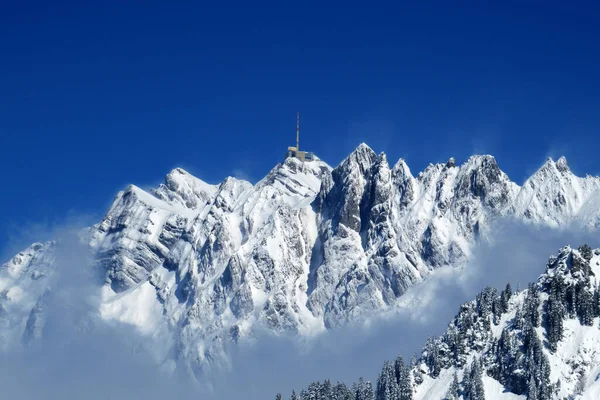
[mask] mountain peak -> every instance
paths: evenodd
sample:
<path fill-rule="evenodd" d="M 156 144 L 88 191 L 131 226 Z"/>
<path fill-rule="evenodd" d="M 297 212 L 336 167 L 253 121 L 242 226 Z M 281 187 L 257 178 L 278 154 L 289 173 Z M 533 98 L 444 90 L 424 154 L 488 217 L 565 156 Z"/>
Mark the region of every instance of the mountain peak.
<path fill-rule="evenodd" d="M 563 156 L 561 156 L 557 161 L 555 165 L 556 165 L 556 167 L 559 171 L 564 172 L 570 171 L 567 161 L 567 159 Z"/>
<path fill-rule="evenodd" d="M 555 166 L 555 163 L 553 158 L 551 157 L 547 157 L 544 163 L 540 168 L 539 170 L 547 169 L 552 167 Z"/>
<path fill-rule="evenodd" d="M 196 208 L 204 204 L 217 192 L 218 186 L 209 184 L 191 174 L 185 170 L 178 167 L 165 176 L 165 181 L 156 189 L 151 192 L 158 198 L 171 204 L 180 204 L 191 209 Z"/>
<path fill-rule="evenodd" d="M 494 156 L 487 154 L 484 154 L 480 155 L 474 155 L 470 156 L 467 162 L 467 164 L 485 165 L 497 166 L 497 162 Z"/>
<path fill-rule="evenodd" d="M 469 170 L 473 171 L 477 170 L 486 175 L 491 182 L 497 182 L 500 177 L 504 175 L 498 165 L 496 160 L 493 156 L 489 155 L 475 155 L 470 157 L 467 161 L 461 168 L 465 168 L 465 170 Z"/>
<path fill-rule="evenodd" d="M 552 157 L 548 157 L 544 163 L 539 169 L 533 176 L 539 175 L 540 173 L 545 175 L 549 173 L 551 174 L 562 173 L 567 173 L 571 172 L 566 158 L 562 155 L 556 162 Z"/>
<path fill-rule="evenodd" d="M 363 142 L 363 143 L 359 144 L 355 150 L 348 156 L 351 157 L 354 155 L 358 155 L 365 156 L 371 158 L 375 158 L 378 156 L 377 155 L 372 148 L 367 145 L 367 144 Z"/>
<path fill-rule="evenodd" d="M 390 167 L 387 156 L 385 152 L 381 152 L 377 157 L 377 159 L 376 163 L 381 167 L 383 167 L 387 169 L 390 169 Z"/>
<path fill-rule="evenodd" d="M 365 143 L 361 143 L 357 148 L 344 159 L 340 165 L 344 169 L 354 165 L 358 166 L 363 171 L 368 169 L 376 163 L 378 158 L 377 154 Z"/>
<path fill-rule="evenodd" d="M 360 150 L 368 150 L 373 151 L 365 142 L 361 142 L 357 147 L 355 150 L 355 151 Z"/>
<path fill-rule="evenodd" d="M 183 185 L 196 188 L 196 189 L 205 191 L 209 192 L 213 192 L 217 189 L 217 185 L 212 185 L 207 183 L 186 171 L 182 168 L 178 167 L 169 172 L 165 177 L 165 186 L 171 190 L 175 191 L 179 190 L 180 186 Z"/>
<path fill-rule="evenodd" d="M 397 163 L 393 166 L 392 170 L 392 174 L 397 177 L 401 177 L 403 180 L 406 179 L 412 179 L 413 177 L 409 167 L 403 158 L 400 158 Z"/>
<path fill-rule="evenodd" d="M 192 175 L 181 167 L 175 167 L 168 175 L 174 176 L 172 175 Z"/>

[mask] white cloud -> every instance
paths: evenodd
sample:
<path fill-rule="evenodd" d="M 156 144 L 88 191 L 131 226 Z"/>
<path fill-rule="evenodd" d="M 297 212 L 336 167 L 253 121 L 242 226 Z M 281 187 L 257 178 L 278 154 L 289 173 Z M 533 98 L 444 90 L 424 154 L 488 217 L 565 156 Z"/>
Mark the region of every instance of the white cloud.
<path fill-rule="evenodd" d="M 288 395 L 294 387 L 297 391 L 313 380 L 331 379 L 350 383 L 361 376 L 374 380 L 384 360 L 403 354 L 407 360 L 422 347 L 427 336 L 441 334 L 461 303 L 472 299 L 486 285 L 503 288 L 509 280 L 515 289 L 519 281 L 523 287 L 542 273 L 548 257 L 566 244 L 576 245 L 586 242 L 595 248 L 594 236 L 568 230 L 558 231 L 536 229 L 525 225 L 510 223 L 500 227 L 493 245 L 485 244 L 476 248 L 474 260 L 462 270 L 441 270 L 425 282 L 409 291 L 403 301 L 415 300 L 410 307 L 403 307 L 391 317 L 374 319 L 367 325 L 354 325 L 326 333 L 310 341 L 300 342 L 295 338 L 275 336 L 266 332 L 257 332 L 255 345 L 232 349 L 232 368 L 229 372 L 214 373 L 211 391 L 193 384 L 179 374 L 169 377 L 158 369 L 152 359 L 137 345 L 144 339 L 130 327 L 116 324 L 109 326 L 100 323 L 96 317 L 97 303 L 94 295 L 103 276 L 102 272 L 92 269 L 86 246 L 82 246 L 73 233 L 77 228 L 60 229 L 60 245 L 57 250 L 58 269 L 48 304 L 49 321 L 40 344 L 24 349 L 15 349 L 0 358 L 0 382 L 3 398 L 28 399 L 57 399 L 74 398 L 97 399 L 121 399 L 142 398 L 146 400 L 170 398 L 187 399 L 228 399 L 238 397 L 249 399 L 273 398 L 278 391 Z"/>

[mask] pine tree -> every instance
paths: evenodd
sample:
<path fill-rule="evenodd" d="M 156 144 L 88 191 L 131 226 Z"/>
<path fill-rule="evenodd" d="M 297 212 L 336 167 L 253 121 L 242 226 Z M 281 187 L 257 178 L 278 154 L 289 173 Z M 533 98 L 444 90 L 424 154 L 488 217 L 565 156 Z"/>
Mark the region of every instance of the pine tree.
<path fill-rule="evenodd" d="M 334 400 L 352 400 L 354 399 L 353 395 L 351 391 L 344 383 L 339 383 L 339 382 L 333 387 L 332 391 L 332 395 L 331 399 Z"/>
<path fill-rule="evenodd" d="M 527 400 L 539 400 L 538 395 L 538 390 L 535 381 L 535 379 L 532 375 L 529 380 L 527 394 Z"/>
<path fill-rule="evenodd" d="M 539 327 L 541 323 L 541 318 L 539 310 L 540 304 L 540 300 L 535 285 L 531 283 L 528 287 L 528 291 L 526 296 L 525 303 L 526 308 L 525 313 L 525 317 L 530 320 L 534 327 Z"/>
<path fill-rule="evenodd" d="M 492 368 L 492 377 L 504 385 L 506 385 L 507 380 L 506 377 L 511 371 L 510 366 L 511 340 L 508 328 L 506 326 L 502 331 L 501 335 L 496 348 L 496 363 L 495 361 L 496 369 Z"/>
<path fill-rule="evenodd" d="M 374 392 L 370 381 L 367 381 L 365 385 L 364 396 L 363 400 L 375 400 Z"/>
<path fill-rule="evenodd" d="M 471 370 L 469 366 L 466 366 L 464 372 L 461 384 L 464 399 L 466 400 L 471 399 L 471 395 L 473 391 L 473 386 Z"/>
<path fill-rule="evenodd" d="M 485 318 L 489 316 L 492 312 L 492 308 L 493 300 L 497 297 L 497 293 L 495 288 L 486 287 L 477 297 L 476 300 L 478 311 L 479 317 Z"/>
<path fill-rule="evenodd" d="M 536 334 L 532 324 L 530 320 L 526 319 L 522 331 L 523 344 L 526 352 L 530 349 L 531 345 L 532 342 Z"/>
<path fill-rule="evenodd" d="M 576 290 L 574 285 L 570 285 L 566 290 L 566 307 L 569 318 L 575 318 L 577 314 L 576 315 L 577 305 L 577 299 Z"/>
<path fill-rule="evenodd" d="M 363 378 L 361 376 L 358 381 L 359 382 L 354 382 L 352 386 L 352 391 L 354 395 L 355 400 L 363 400 L 362 397 L 364 382 Z"/>
<path fill-rule="evenodd" d="M 577 285 L 576 292 L 578 293 L 577 298 L 577 314 L 579 318 L 582 325 L 590 326 L 593 324 L 594 314 L 593 294 L 588 290 L 585 284 L 580 283 Z"/>
<path fill-rule="evenodd" d="M 471 383 L 470 400 L 485 400 L 485 394 L 483 380 L 483 374 L 482 367 L 480 361 L 477 359 L 473 361 L 471 368 Z"/>
<path fill-rule="evenodd" d="M 591 248 L 586 243 L 578 248 L 578 250 L 583 258 L 589 263 L 589 262 L 593 256 L 593 252 Z"/>
<path fill-rule="evenodd" d="M 523 311 L 521 305 L 517 306 L 513 324 L 515 328 L 515 329 L 520 330 L 523 328 Z"/>
<path fill-rule="evenodd" d="M 402 356 L 400 354 L 396 359 L 394 363 L 394 371 L 396 379 L 396 382 L 399 384 L 403 371 L 405 368 L 404 360 Z"/>
<path fill-rule="evenodd" d="M 507 283 L 506 287 L 501 293 L 501 302 L 502 312 L 504 313 L 508 311 L 509 306 L 509 302 L 511 298 L 513 293 L 512 290 L 510 283 Z"/>
<path fill-rule="evenodd" d="M 429 337 L 426 342 L 425 347 L 425 360 L 430 372 L 430 373 L 433 378 L 437 378 L 441 370 L 441 362 L 439 352 L 439 345 L 438 341 L 433 339 Z"/>
<path fill-rule="evenodd" d="M 283 400 L 283 396 L 279 393 L 278 392 L 275 398 L 275 400 Z"/>
<path fill-rule="evenodd" d="M 398 400 L 399 396 L 399 390 L 394 365 L 390 362 L 386 361 L 382 369 L 377 381 L 376 392 L 376 400 Z"/>
<path fill-rule="evenodd" d="M 556 352 L 558 342 L 563 339 L 564 327 L 564 320 L 566 316 L 566 311 L 558 290 L 557 285 L 551 285 L 549 298 L 546 304 L 547 324 L 547 334 L 549 347 L 552 352 Z"/>
<path fill-rule="evenodd" d="M 404 363 L 402 357 L 398 357 L 396 361 L 394 366 L 397 380 L 398 390 L 398 400 L 412 400 L 413 396 L 412 384 L 410 377 L 410 371 Z"/>
<path fill-rule="evenodd" d="M 361 391 L 360 386 L 362 378 L 363 377 L 360 377 L 358 382 L 353 382 L 352 386 L 351 391 L 355 400 L 360 400 L 360 395 Z"/>
<path fill-rule="evenodd" d="M 600 317 L 600 292 L 598 286 L 594 287 L 593 302 L 594 317 Z"/>
<path fill-rule="evenodd" d="M 529 399 L 533 396 L 538 400 L 549 400 L 551 396 L 550 367 L 549 361 L 547 357 L 543 352 L 543 346 L 536 332 L 531 325 L 528 325 L 526 334 L 527 338 L 524 344 L 526 348 L 525 368 L 528 385 L 527 393 Z M 533 393 L 530 389 L 535 385 L 535 390 Z"/>
<path fill-rule="evenodd" d="M 546 356 L 542 352 L 541 358 L 539 362 L 539 372 L 540 382 L 538 387 L 539 395 L 540 400 L 552 400 L 552 384 L 550 380 L 550 366 L 549 361 Z"/>
<path fill-rule="evenodd" d="M 320 395 L 321 391 L 321 387 L 320 382 L 312 382 L 308 387 L 308 400 L 321 400 Z"/>
<path fill-rule="evenodd" d="M 503 308 L 502 305 L 501 300 L 502 299 L 498 298 L 493 301 L 492 308 L 493 321 L 494 325 L 498 325 L 500 322 L 501 316 L 503 312 Z"/>
<path fill-rule="evenodd" d="M 290 400 L 298 400 L 298 396 L 297 396 L 295 391 L 293 390 L 290 397 Z"/>
<path fill-rule="evenodd" d="M 357 385 L 355 391 L 355 400 L 374 400 L 375 398 L 371 382 L 370 381 L 366 381 L 361 376 Z"/>
<path fill-rule="evenodd" d="M 576 276 L 581 278 L 585 278 L 589 279 L 590 273 L 590 266 L 589 259 L 587 259 L 581 254 L 573 254 L 571 261 L 571 268 L 572 268 L 571 272 L 573 276 Z M 590 251 L 589 256 L 591 260 L 591 249 Z"/>
<path fill-rule="evenodd" d="M 443 337 L 444 341 L 448 347 L 450 352 L 450 356 L 452 357 L 454 363 L 456 364 L 459 359 L 460 345 L 460 340 L 459 333 L 458 329 L 454 323 L 450 323 Z"/>
<path fill-rule="evenodd" d="M 453 379 L 447 392 L 444 400 L 458 400 L 459 398 L 459 386 L 458 377 L 455 369 Z"/>
<path fill-rule="evenodd" d="M 331 383 L 329 379 L 326 379 L 320 387 L 319 399 L 323 400 L 327 400 L 331 399 L 332 395 L 332 387 Z"/>

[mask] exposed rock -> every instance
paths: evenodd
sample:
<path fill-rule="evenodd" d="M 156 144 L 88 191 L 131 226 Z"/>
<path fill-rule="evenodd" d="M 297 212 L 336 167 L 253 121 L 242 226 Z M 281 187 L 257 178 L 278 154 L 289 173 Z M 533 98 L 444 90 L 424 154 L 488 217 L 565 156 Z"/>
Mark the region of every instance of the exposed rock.
<path fill-rule="evenodd" d="M 89 244 L 106 281 L 101 296 L 101 317 L 128 323 L 155 337 L 165 359 L 174 355 L 191 363 L 219 363 L 224 360 L 227 341 L 239 342 L 249 338 L 256 327 L 265 327 L 273 331 L 307 335 L 390 308 L 412 286 L 444 266 L 459 266 L 469 259 L 475 241 L 493 235 L 494 221 L 506 216 L 550 226 L 584 222 L 590 230 L 600 226 L 600 179 L 592 177 L 580 178 L 573 175 L 564 159 L 549 160 L 521 187 L 509 180 L 492 156 L 473 156 L 460 166 L 451 158 L 446 164 L 432 164 L 415 177 L 402 159 L 391 168 L 386 157 L 362 144 L 334 169 L 319 161 L 303 163 L 291 158 L 278 165 L 256 185 L 229 177 L 219 185 L 208 185 L 179 168 L 172 171 L 152 194 L 132 185 L 118 194 L 103 220 L 88 230 Z M 43 308 L 37 305 L 52 275 L 52 243 L 34 245 L 0 267 L 0 312 L 0 329 L 7 329 L 6 337 L 36 337 L 43 324 Z M 20 299 L 12 294 L 25 290 L 30 296 Z M 14 308 L 23 312 L 7 319 Z"/>

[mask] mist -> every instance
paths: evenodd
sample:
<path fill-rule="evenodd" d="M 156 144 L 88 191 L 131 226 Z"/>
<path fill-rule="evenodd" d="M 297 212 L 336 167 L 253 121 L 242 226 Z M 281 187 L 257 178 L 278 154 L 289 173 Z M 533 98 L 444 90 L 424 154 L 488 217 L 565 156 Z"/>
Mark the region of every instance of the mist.
<path fill-rule="evenodd" d="M 347 325 L 314 338 L 299 342 L 290 338 L 275 337 L 267 333 L 260 335 L 255 346 L 238 348 L 233 353 L 233 373 L 237 379 L 222 398 L 230 398 L 238 391 L 251 399 L 272 398 L 278 391 L 288 397 L 293 388 L 298 392 L 312 381 L 329 379 L 350 384 L 362 376 L 368 380 L 375 381 L 384 361 L 394 359 L 401 354 L 407 363 L 413 355 L 419 356 L 427 337 L 442 334 L 463 303 L 472 300 L 486 286 L 504 289 L 509 282 L 514 290 L 526 288 L 528 283 L 536 280 L 544 272 L 548 258 L 565 245 L 577 246 L 586 243 L 594 248 L 599 246 L 597 235 L 574 228 L 560 230 L 536 227 L 514 221 L 507 221 L 495 227 L 493 243 L 485 242 L 476 246 L 471 262 L 462 268 L 442 268 L 422 283 L 412 288 L 401 298 L 399 307 L 381 316 L 360 323 Z"/>
<path fill-rule="evenodd" d="M 98 290 L 104 279 L 102 272 L 94 269 L 89 249 L 78 237 L 78 228 L 59 229 L 55 253 L 57 270 L 48 279 L 48 290 L 44 307 L 47 320 L 42 337 L 26 346 L 17 346 L 0 357 L 0 384 L 4 399 L 160 399 L 175 397 L 179 399 L 227 399 L 238 397 L 249 399 L 273 398 L 278 391 L 287 397 L 294 388 L 297 392 L 314 380 L 330 379 L 350 384 L 361 376 L 374 382 L 384 360 L 392 359 L 401 354 L 407 362 L 413 354 L 418 354 L 428 336 L 442 334 L 462 302 L 472 300 L 486 285 L 502 289 L 509 281 L 515 290 L 519 284 L 523 288 L 543 273 L 547 259 L 565 245 L 577 246 L 584 243 L 598 247 L 596 235 L 568 229 L 561 230 L 541 229 L 511 221 L 496 228 L 494 243 L 482 243 L 476 247 L 471 262 L 462 268 L 442 268 L 421 284 L 412 288 L 401 298 L 400 306 L 379 317 L 342 327 L 311 338 L 298 338 L 274 335 L 268 332 L 255 331 L 253 343 L 230 348 L 231 368 L 226 371 L 216 371 L 209 376 L 210 384 L 192 381 L 183 368 L 178 368 L 174 374 L 161 369 L 151 354 L 152 339 L 142 335 L 131 326 L 101 320 L 98 315 Z"/>
<path fill-rule="evenodd" d="M 107 324 L 97 316 L 98 290 L 104 278 L 102 272 L 95 269 L 88 246 L 80 238 L 81 229 L 79 225 L 57 227 L 51 232 L 56 242 L 54 253 L 55 265 L 53 272 L 47 279 L 43 305 L 46 322 L 41 337 L 24 346 L 16 345 L 2 355 L 0 362 L 0 385 L 4 399 L 133 399 L 163 399 L 168 395 L 178 395 L 180 399 L 197 398 L 188 384 L 165 378 L 151 358 L 135 344 L 144 340 L 132 327 L 115 323 Z"/>

